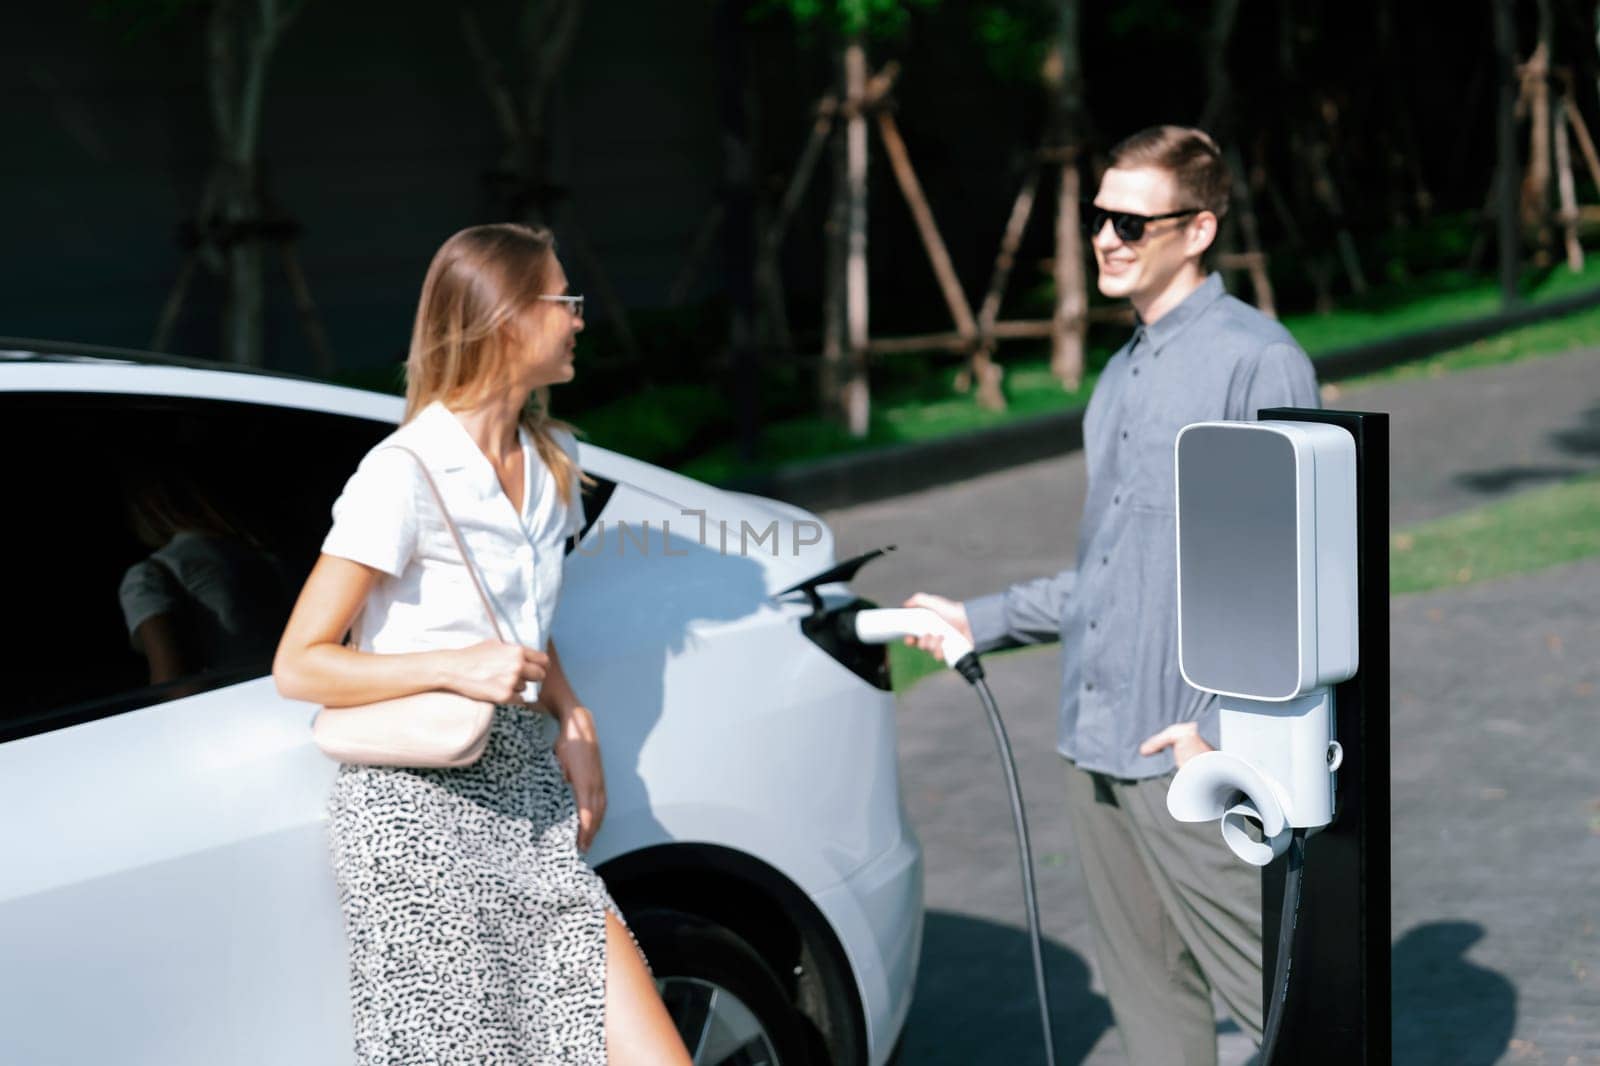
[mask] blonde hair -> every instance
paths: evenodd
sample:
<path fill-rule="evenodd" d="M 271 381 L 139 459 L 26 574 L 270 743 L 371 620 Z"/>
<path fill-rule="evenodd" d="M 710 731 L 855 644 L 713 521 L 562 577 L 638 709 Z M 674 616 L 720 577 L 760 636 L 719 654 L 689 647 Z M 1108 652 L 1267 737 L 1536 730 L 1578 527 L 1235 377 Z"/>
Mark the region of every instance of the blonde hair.
<path fill-rule="evenodd" d="M 1161 124 L 1136 132 L 1118 143 L 1110 152 L 1111 166 L 1120 169 L 1151 167 L 1168 171 L 1174 175 L 1182 206 L 1209 211 L 1220 220 L 1228 211 L 1232 180 L 1229 168 L 1217 144 L 1209 134 L 1197 128 Z"/>
<path fill-rule="evenodd" d="M 508 365 L 514 345 L 521 342 L 515 331 L 518 318 L 546 290 L 555 260 L 555 240 L 549 229 L 509 223 L 473 226 L 455 233 L 436 251 L 423 283 L 406 364 L 406 406 L 403 421 L 408 422 L 433 401 L 474 403 L 509 382 Z M 552 419 L 536 394 L 531 395 L 520 421 L 534 441 L 540 457 L 553 474 L 563 501 L 569 498 L 574 478 L 589 482 L 552 435 L 555 430 L 575 432 L 569 424 Z"/>

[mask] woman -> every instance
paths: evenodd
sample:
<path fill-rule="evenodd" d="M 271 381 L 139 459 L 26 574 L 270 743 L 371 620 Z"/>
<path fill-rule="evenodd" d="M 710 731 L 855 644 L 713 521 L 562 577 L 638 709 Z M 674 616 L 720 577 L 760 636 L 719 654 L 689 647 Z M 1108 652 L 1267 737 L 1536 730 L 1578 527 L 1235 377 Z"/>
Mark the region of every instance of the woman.
<path fill-rule="evenodd" d="M 401 428 L 367 454 L 335 504 L 333 526 L 287 624 L 275 661 L 274 677 L 283 695 L 336 708 L 441 688 L 497 704 L 489 743 L 480 761 L 464 769 L 428 770 L 341 766 L 329 805 L 333 860 L 350 948 L 357 1059 L 361 1063 L 688 1063 L 687 1055 L 604 885 L 582 859 L 604 813 L 604 785 L 592 718 L 572 689 L 549 634 L 561 580 L 562 542 L 582 527 L 580 475 L 573 436 L 529 403 L 537 388 L 572 380 L 575 336 L 583 327 L 581 297 L 571 296 L 548 230 L 492 224 L 457 232 L 437 252 L 424 282 L 408 356 L 406 416 Z M 425 462 L 461 534 L 508 643 L 499 642 L 417 461 Z"/>
<path fill-rule="evenodd" d="M 146 657 L 150 686 L 163 686 L 159 698 L 178 698 L 206 687 L 199 675 L 261 665 L 271 655 L 289 606 L 290 580 L 284 566 L 202 486 L 182 471 L 182 459 L 151 455 L 136 463 L 121 477 L 125 510 L 131 530 L 152 554 L 127 569 L 119 586 L 119 601 L 134 650 Z"/>

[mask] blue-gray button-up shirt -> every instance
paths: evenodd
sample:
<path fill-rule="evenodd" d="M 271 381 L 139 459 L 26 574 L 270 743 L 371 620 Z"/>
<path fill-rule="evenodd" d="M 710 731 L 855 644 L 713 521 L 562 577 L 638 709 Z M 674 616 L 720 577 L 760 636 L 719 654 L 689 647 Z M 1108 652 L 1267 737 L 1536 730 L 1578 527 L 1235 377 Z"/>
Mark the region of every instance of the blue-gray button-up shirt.
<path fill-rule="evenodd" d="M 1174 445 L 1180 428 L 1197 421 L 1255 419 L 1258 409 L 1279 406 L 1317 407 L 1319 394 L 1310 361 L 1285 328 L 1225 292 L 1220 276 L 1212 273 L 1186 300 L 1154 322 L 1138 326 L 1130 340 L 1112 357 L 1095 388 L 1083 424 L 1089 488 L 1080 529 L 1076 567 L 965 603 L 978 651 L 1061 640 L 1064 666 L 1057 749 L 1082 768 L 1132 780 L 1167 774 L 1174 766 L 1171 747 L 1149 757 L 1138 754 L 1141 741 L 1171 724 L 1194 720 L 1210 745 L 1219 744 L 1215 697 L 1190 687 L 1178 673 Z"/>

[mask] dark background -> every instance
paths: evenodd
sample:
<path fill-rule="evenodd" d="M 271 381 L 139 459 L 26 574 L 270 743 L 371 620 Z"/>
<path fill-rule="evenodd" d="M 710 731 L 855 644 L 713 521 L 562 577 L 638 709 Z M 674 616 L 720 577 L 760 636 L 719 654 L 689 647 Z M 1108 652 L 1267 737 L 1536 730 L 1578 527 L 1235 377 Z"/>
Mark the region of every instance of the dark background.
<path fill-rule="evenodd" d="M 168 17 L 130 18 L 124 5 L 80 3 L 7 10 L 0 45 L 4 105 L 0 154 L 0 334 L 145 347 L 180 263 L 178 224 L 194 210 L 210 160 L 199 4 Z M 496 217 L 483 178 L 501 144 L 451 4 L 309 2 L 282 42 L 270 70 L 261 145 L 270 193 L 302 227 L 301 259 L 342 371 L 387 366 L 402 357 L 419 282 L 432 250 L 454 229 Z M 1468 220 L 1441 237 L 1436 221 L 1481 209 L 1493 172 L 1496 77 L 1488 1 L 1448 5 L 1243 1 L 1227 56 L 1241 146 L 1259 155 L 1293 206 L 1308 245 L 1327 247 L 1332 223 L 1314 202 L 1294 131 L 1326 142 L 1350 225 L 1374 281 L 1462 258 L 1478 223 Z M 604 370 L 591 385 L 611 395 L 629 383 L 713 374 L 725 326 L 727 273 L 714 250 L 684 306 L 667 308 L 667 294 L 707 213 L 723 193 L 717 65 L 710 0 L 590 0 L 555 103 L 553 169 L 640 333 L 642 360 L 618 366 L 593 302 L 587 344 Z M 1026 154 L 1040 142 L 1046 100 L 1018 59 L 981 43 L 976 30 L 987 5 L 970 0 L 915 8 L 900 33 L 870 43 L 871 61 L 900 60 L 897 118 L 969 298 L 980 297 Z M 1208 5 L 1138 1 L 1084 5 L 1081 35 L 1092 152 L 1151 122 L 1195 122 L 1205 103 Z M 745 54 L 759 187 L 770 201 L 788 178 L 810 125 L 808 109 L 834 76 L 830 32 L 747 13 L 737 45 Z M 943 305 L 882 152 L 873 142 L 870 242 L 873 334 L 947 329 Z M 821 285 L 821 231 L 830 174 L 824 160 L 785 246 L 784 277 L 799 349 L 816 351 Z M 312 361 L 281 274 L 268 272 L 267 365 L 304 372 Z M 1049 215 L 1035 216 L 1008 294 L 1007 315 L 1048 309 Z M 1579 106 L 1595 115 L 1592 11 L 1557 2 L 1557 62 L 1577 66 Z M 179 354 L 208 357 L 216 353 L 221 283 L 198 276 L 171 346 Z M 1272 214 L 1258 204 L 1282 310 L 1309 303 L 1308 283 Z M 514 4 L 477 5 L 489 34 L 514 24 Z M 1431 198 L 1431 214 L 1411 203 L 1402 170 L 1414 163 Z M 1531 49 L 1532 5 L 1525 5 L 1521 52 Z M 565 255 L 577 291 L 596 291 Z M 581 407 L 599 398 L 580 383 L 572 394 Z"/>

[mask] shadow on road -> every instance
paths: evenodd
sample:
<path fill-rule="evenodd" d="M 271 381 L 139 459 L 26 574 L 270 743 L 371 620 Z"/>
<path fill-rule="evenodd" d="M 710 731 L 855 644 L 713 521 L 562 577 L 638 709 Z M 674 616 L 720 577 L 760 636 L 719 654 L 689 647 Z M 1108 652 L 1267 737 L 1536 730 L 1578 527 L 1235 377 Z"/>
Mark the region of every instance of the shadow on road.
<path fill-rule="evenodd" d="M 1486 1066 L 1501 1060 L 1509 1046 L 1516 1018 L 1517 994 L 1510 980 L 1465 958 L 1469 948 L 1484 937 L 1484 929 L 1474 922 L 1434 922 L 1413 928 L 1394 943 L 1392 957 L 1393 1050 L 1396 1063 L 1447 1063 L 1453 1066 Z"/>
<path fill-rule="evenodd" d="M 1499 495 L 1528 485 L 1563 481 L 1587 472 L 1593 467 L 1586 461 L 1577 465 L 1515 465 L 1458 474 L 1455 479 L 1457 483 L 1470 490 L 1484 495 Z M 1600 404 L 1584 411 L 1577 425 L 1550 433 L 1547 438 L 1557 451 L 1582 461 L 1600 458 Z"/>
<path fill-rule="evenodd" d="M 1030 950 L 1026 930 L 954 913 L 930 911 L 927 915 L 915 997 L 907 1023 L 900 1062 L 923 1064 L 1024 1063 L 1043 1061 Z M 1107 1000 L 1089 989 L 1089 968 L 1081 955 L 1046 939 L 1044 953 L 1052 1003 L 1057 1062 L 1064 1064 L 1082 1062 L 1112 1022 Z"/>

